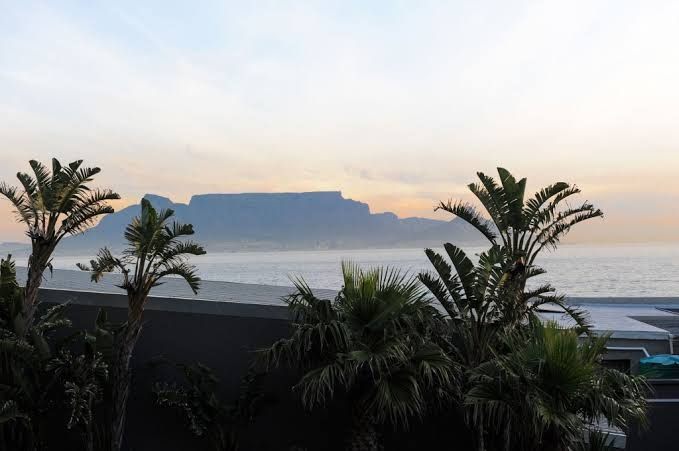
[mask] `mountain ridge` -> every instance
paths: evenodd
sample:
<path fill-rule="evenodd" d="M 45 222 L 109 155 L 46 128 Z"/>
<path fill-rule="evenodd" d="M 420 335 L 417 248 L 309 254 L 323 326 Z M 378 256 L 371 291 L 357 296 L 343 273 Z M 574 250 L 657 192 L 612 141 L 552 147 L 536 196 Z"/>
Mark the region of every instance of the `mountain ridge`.
<path fill-rule="evenodd" d="M 209 250 L 235 250 L 334 249 L 412 246 L 439 246 L 446 241 L 468 244 L 483 242 L 483 237 L 465 222 L 456 218 L 450 221 L 416 217 L 402 218 L 391 212 L 372 213 L 367 203 L 343 197 L 341 191 L 313 191 L 309 192 L 263 193 L 210 193 L 193 195 L 187 203 L 174 202 L 170 198 L 150 193 L 143 196 L 157 208 L 173 208 L 178 220 L 193 224 L 196 234 L 192 239 L 206 245 Z M 123 230 L 133 217 L 139 214 L 139 203 L 124 208 L 103 218 L 97 225 L 81 235 L 67 239 L 63 243 L 66 250 L 82 249 L 91 250 L 104 246 L 116 249 L 122 247 Z"/>

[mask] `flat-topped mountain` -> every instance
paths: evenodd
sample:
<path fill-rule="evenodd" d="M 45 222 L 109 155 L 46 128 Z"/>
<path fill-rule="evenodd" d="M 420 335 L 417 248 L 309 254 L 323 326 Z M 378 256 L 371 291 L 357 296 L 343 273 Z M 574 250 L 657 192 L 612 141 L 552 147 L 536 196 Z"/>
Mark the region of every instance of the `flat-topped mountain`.
<path fill-rule="evenodd" d="M 330 192 L 211 194 L 194 195 L 188 204 L 176 203 L 167 198 L 151 194 L 144 196 L 157 208 L 173 208 L 179 220 L 193 224 L 196 232 L 194 239 L 206 245 L 212 250 L 243 249 L 308 249 L 405 246 L 410 245 L 439 245 L 445 241 L 468 243 L 480 242 L 483 237 L 461 220 L 443 221 L 421 218 L 399 218 L 393 213 L 372 213 L 366 203 L 344 198 L 339 190 Z M 140 205 L 133 205 L 107 216 L 96 226 L 82 235 L 66 240 L 65 249 L 89 249 L 106 245 L 115 248 L 121 246 L 123 230 L 133 217 L 139 214 Z"/>

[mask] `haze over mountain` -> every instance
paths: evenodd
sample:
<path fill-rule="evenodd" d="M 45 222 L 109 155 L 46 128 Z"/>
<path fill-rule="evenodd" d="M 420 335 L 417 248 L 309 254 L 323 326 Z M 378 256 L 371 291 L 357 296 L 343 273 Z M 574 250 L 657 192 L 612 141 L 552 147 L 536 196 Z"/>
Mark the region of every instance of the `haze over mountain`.
<path fill-rule="evenodd" d="M 445 241 L 464 243 L 482 242 L 482 236 L 461 220 L 444 221 L 421 218 L 399 218 L 393 213 L 372 213 L 366 203 L 344 198 L 339 190 L 326 192 L 217 194 L 194 195 L 188 204 L 176 203 L 165 197 L 149 194 L 144 196 L 157 208 L 172 208 L 180 221 L 193 224 L 196 233 L 193 239 L 207 246 L 209 250 L 278 249 L 324 249 L 440 245 Z M 103 246 L 117 248 L 121 247 L 124 228 L 141 209 L 137 203 L 105 217 L 99 224 L 82 235 L 65 240 L 63 249 L 67 251 L 91 251 Z"/>
<path fill-rule="evenodd" d="M 0 256 L 1 254 L 3 259 L 7 254 L 11 254 L 19 252 L 20 253 L 25 253 L 29 248 L 30 250 L 30 245 L 25 242 L 0 242 Z"/>

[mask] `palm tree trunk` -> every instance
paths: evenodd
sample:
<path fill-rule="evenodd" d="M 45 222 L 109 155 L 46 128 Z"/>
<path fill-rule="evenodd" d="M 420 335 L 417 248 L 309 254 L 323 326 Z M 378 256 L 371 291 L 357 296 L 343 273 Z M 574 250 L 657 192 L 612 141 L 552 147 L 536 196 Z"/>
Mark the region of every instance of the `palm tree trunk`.
<path fill-rule="evenodd" d="M 116 357 L 110 374 L 112 387 L 112 400 L 110 420 L 111 436 L 111 451 L 120 451 L 122 447 L 125 428 L 126 412 L 128 398 L 129 394 L 131 377 L 130 362 L 132 354 L 141 330 L 141 319 L 129 320 L 116 347 Z"/>
<path fill-rule="evenodd" d="M 28 269 L 28 273 L 26 285 L 25 290 L 24 305 L 29 306 L 35 304 L 37 301 L 37 297 L 39 289 L 41 285 L 43 271 L 38 268 L 39 265 L 30 264 Z"/>
<path fill-rule="evenodd" d="M 477 439 L 478 443 L 477 443 L 479 451 L 485 451 L 484 429 L 483 424 L 482 423 L 478 427 L 478 435 Z"/>
<path fill-rule="evenodd" d="M 40 265 L 29 264 L 28 273 L 24 293 L 24 298 L 22 307 L 22 311 L 20 315 L 21 319 L 21 323 L 17 328 L 17 332 L 20 337 L 24 337 L 31 328 L 33 324 L 38 301 L 38 293 L 42 282 L 43 272 L 45 270 L 40 270 Z"/>
<path fill-rule="evenodd" d="M 36 250 L 35 247 L 29 259 L 27 278 L 24 291 L 24 296 L 21 315 L 21 324 L 17 328 L 17 332 L 20 337 L 25 337 L 28 332 L 32 327 L 35 317 L 36 310 L 38 305 L 38 296 L 43 277 L 44 272 L 47 267 L 52 251 L 48 249 L 41 248 Z"/>
<path fill-rule="evenodd" d="M 91 419 L 89 423 L 85 425 L 85 429 L 83 433 L 83 443 L 84 451 L 94 451 L 94 445 L 93 424 L 92 426 L 93 419 Z"/>
<path fill-rule="evenodd" d="M 381 451 L 383 448 L 380 442 L 379 434 L 373 421 L 361 413 L 357 413 L 353 415 L 353 418 L 350 434 L 346 448 L 346 451 Z"/>
<path fill-rule="evenodd" d="M 81 433 L 81 437 L 82 441 L 83 451 L 94 451 L 94 416 L 93 412 L 94 406 L 94 396 L 90 396 L 88 401 L 89 419 L 83 426 Z"/>

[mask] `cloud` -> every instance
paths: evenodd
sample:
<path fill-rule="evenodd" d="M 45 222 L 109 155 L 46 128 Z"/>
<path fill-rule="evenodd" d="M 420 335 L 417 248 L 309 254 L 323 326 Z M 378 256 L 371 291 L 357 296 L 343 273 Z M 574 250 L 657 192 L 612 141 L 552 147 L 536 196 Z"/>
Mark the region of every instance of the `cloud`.
<path fill-rule="evenodd" d="M 679 96 L 679 54 L 676 3 L 657 2 L 652 9 L 630 2 L 495 2 L 419 2 L 417 9 L 406 3 L 349 3 L 208 2 L 190 6 L 131 2 L 82 5 L 54 2 L 8 4 L 0 21 L 4 36 L 0 43 L 0 179 L 7 180 L 31 158 L 84 159 L 105 169 L 100 181 L 133 199 L 151 191 L 185 200 L 196 192 L 282 191 L 340 189 L 349 196 L 369 202 L 374 210 L 394 209 L 399 214 L 431 214 L 432 201 L 466 195 L 465 183 L 473 181 L 476 169 L 491 173 L 498 164 L 529 177 L 532 190 L 560 178 L 579 183 L 587 193 L 620 206 L 609 217 L 654 209 L 661 215 L 669 210 L 665 203 L 631 201 L 630 191 L 643 197 L 679 192 L 673 172 L 679 166 L 678 139 L 674 113 Z M 0 223 L 0 236 L 12 226 Z"/>

